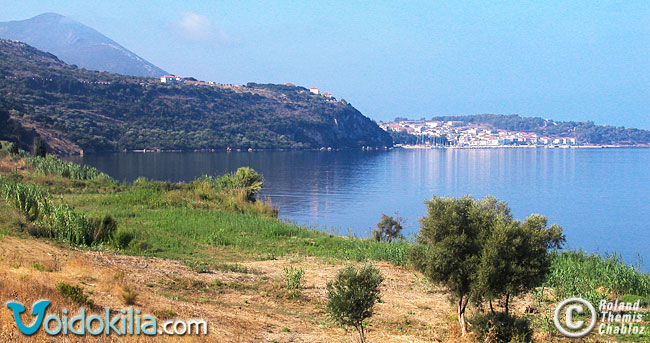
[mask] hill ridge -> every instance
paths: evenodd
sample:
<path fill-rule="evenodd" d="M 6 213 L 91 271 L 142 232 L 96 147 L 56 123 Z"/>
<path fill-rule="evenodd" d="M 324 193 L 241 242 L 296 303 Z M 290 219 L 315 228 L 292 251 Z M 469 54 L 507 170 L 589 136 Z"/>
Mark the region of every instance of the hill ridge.
<path fill-rule="evenodd" d="M 137 77 L 85 70 L 66 64 L 52 55 L 38 50 L 24 43 L 0 39 L 0 98 L 6 99 L 2 105 L 12 125 L 3 125 L 14 128 L 0 133 L 5 137 L 19 141 L 27 148 L 32 144 L 23 132 L 32 132 L 32 137 L 43 137 L 54 151 L 61 153 L 95 152 L 153 149 L 167 150 L 252 149 L 313 149 L 328 148 L 339 149 L 369 147 L 377 148 L 392 147 L 391 136 L 345 101 L 313 94 L 303 88 L 278 85 L 226 85 L 187 81 L 182 84 L 162 84 L 158 78 Z"/>

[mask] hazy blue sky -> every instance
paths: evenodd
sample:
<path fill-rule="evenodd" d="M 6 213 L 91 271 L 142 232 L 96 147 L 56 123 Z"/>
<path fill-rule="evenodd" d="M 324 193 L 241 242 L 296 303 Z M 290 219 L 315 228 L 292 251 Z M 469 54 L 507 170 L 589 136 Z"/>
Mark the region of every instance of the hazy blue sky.
<path fill-rule="evenodd" d="M 24 19 L 46 12 L 54 12 L 71 17 L 98 30 L 151 62 L 172 73 L 225 83 L 267 82 L 272 83 L 292 82 L 307 87 L 315 86 L 346 99 L 371 118 L 381 120 L 402 116 L 418 118 L 439 115 L 487 113 L 511 113 L 565 120 L 592 120 L 596 123 L 650 128 L 650 1 L 532 1 L 494 2 L 426 1 L 422 2 L 374 1 L 361 2 L 353 1 L 132 1 L 2 1 L 0 5 L 0 21 Z"/>

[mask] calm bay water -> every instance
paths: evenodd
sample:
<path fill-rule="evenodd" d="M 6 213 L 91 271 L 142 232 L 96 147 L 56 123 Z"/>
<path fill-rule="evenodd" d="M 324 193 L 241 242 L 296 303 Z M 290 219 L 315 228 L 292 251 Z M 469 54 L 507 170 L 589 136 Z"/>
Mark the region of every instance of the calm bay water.
<path fill-rule="evenodd" d="M 250 166 L 265 176 L 263 195 L 270 196 L 275 206 L 279 207 L 281 217 L 302 224 L 341 234 L 353 233 L 361 237 L 369 236 L 372 228 L 379 220 L 382 213 L 399 215 L 406 218 L 407 235 L 416 233 L 419 219 L 425 214 L 424 201 L 434 194 L 442 196 L 460 196 L 468 194 L 478 197 L 493 195 L 509 203 L 516 218 L 522 219 L 534 212 L 549 217 L 549 223 L 556 223 L 564 227 L 569 248 L 601 253 L 616 252 L 632 263 L 640 256 L 644 261 L 644 270 L 650 267 L 650 149 L 555 149 L 405 150 L 397 149 L 392 151 L 298 152 L 164 153 L 118 153 L 69 157 L 74 161 L 94 166 L 119 180 L 131 181 L 140 176 L 158 180 L 189 181 L 202 175 L 218 175 L 235 170 L 242 166 Z"/>

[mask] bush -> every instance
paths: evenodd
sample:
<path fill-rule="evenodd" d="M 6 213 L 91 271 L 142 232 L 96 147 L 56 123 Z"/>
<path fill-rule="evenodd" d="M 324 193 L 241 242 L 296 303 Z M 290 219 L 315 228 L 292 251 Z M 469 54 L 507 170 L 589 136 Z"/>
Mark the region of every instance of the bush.
<path fill-rule="evenodd" d="M 640 302 L 640 306 L 644 307 L 648 306 L 648 305 L 650 301 L 650 297 L 645 297 L 636 295 L 626 294 L 620 298 L 620 302 L 630 303 L 634 303 L 638 301 Z"/>
<path fill-rule="evenodd" d="M 117 223 L 112 216 L 107 214 L 102 219 L 96 218 L 91 220 L 91 226 L 95 227 L 92 237 L 93 242 L 107 242 L 111 240 L 113 236 L 117 229 Z"/>
<path fill-rule="evenodd" d="M 124 285 L 126 286 L 123 286 L 123 292 L 121 296 L 123 301 L 125 305 L 134 305 L 138 294 L 132 287 L 128 286 Z"/>
<path fill-rule="evenodd" d="M 73 286 L 65 282 L 60 282 L 57 286 L 57 288 L 62 295 L 67 298 L 78 304 L 83 305 L 93 306 L 93 302 L 85 293 L 84 295 L 83 289 L 79 286 Z"/>
<path fill-rule="evenodd" d="M 133 248 L 137 251 L 142 253 L 152 249 L 153 247 L 152 245 L 147 242 L 142 240 L 138 240 L 133 244 Z"/>
<path fill-rule="evenodd" d="M 398 216 L 394 218 L 385 214 L 382 214 L 381 221 L 377 224 L 377 228 L 373 230 L 373 234 L 374 238 L 378 241 L 385 241 L 390 243 L 395 239 L 400 238 L 404 238 L 400 231 L 403 229 L 402 224 L 404 219 Z"/>
<path fill-rule="evenodd" d="M 42 158 L 46 157 L 47 151 L 46 145 L 45 144 L 43 140 L 39 139 L 38 139 L 35 145 L 34 150 L 34 154 L 35 156 L 44 157 Z"/>
<path fill-rule="evenodd" d="M 7 146 L 7 150 L 11 155 L 15 155 L 19 154 L 19 149 L 17 144 L 15 143 L 9 143 Z"/>
<path fill-rule="evenodd" d="M 118 229 L 115 233 L 113 241 L 114 246 L 120 249 L 124 249 L 129 246 L 130 242 L 136 237 L 132 231 L 124 229 Z"/>
<path fill-rule="evenodd" d="M 302 279 L 305 271 L 301 268 L 295 268 L 292 266 L 290 267 L 284 267 L 283 269 L 284 273 L 284 277 L 287 289 L 290 291 L 289 296 L 291 298 L 299 297 L 301 290 Z"/>
<path fill-rule="evenodd" d="M 524 343 L 532 341 L 532 331 L 527 320 L 508 315 L 504 313 L 494 313 L 496 314 L 478 315 L 469 320 L 473 327 L 473 331 L 477 334 L 478 341 L 488 343 Z"/>
<path fill-rule="evenodd" d="M 93 242 L 93 235 L 96 229 L 92 221 L 87 218 L 83 213 L 76 212 L 73 208 L 66 204 L 62 203 L 52 207 L 45 218 L 43 224 L 48 228 L 49 236 L 72 244 L 81 245 L 91 245 Z"/>
<path fill-rule="evenodd" d="M 287 289 L 301 289 L 302 278 L 304 274 L 304 270 L 301 268 L 295 268 L 293 266 L 289 267 L 283 267 L 285 281 L 286 283 Z"/>
<path fill-rule="evenodd" d="M 218 194 L 215 181 L 212 177 L 204 176 L 193 181 L 189 185 L 189 189 L 193 192 L 195 196 L 201 200 L 215 200 Z"/>
<path fill-rule="evenodd" d="M 217 179 L 216 182 L 219 187 L 222 191 L 240 190 L 243 191 L 246 200 L 254 203 L 256 194 L 261 190 L 263 183 L 263 177 L 251 168 L 249 167 L 241 167 L 234 173 L 224 175 Z"/>
<path fill-rule="evenodd" d="M 380 272 L 374 265 L 368 264 L 358 270 L 353 266 L 346 267 L 339 271 L 335 279 L 327 283 L 327 294 L 328 298 L 327 302 L 326 309 L 330 316 L 337 322 L 342 325 L 347 325 L 355 327 L 359 334 L 361 342 L 365 343 L 365 333 L 364 320 L 372 316 L 375 303 L 379 300 L 380 291 L 379 287 L 383 280 Z"/>

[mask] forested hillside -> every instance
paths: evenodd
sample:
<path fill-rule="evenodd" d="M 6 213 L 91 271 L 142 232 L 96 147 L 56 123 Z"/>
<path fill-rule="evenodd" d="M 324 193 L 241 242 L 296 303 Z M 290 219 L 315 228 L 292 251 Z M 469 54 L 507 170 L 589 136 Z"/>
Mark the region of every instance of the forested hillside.
<path fill-rule="evenodd" d="M 0 40 L 0 104 L 10 115 L 11 128 L 0 133 L 10 138 L 27 133 L 44 139 L 53 150 L 63 153 L 112 151 L 143 149 L 185 150 L 200 149 L 272 149 L 348 148 L 393 146 L 391 136 L 346 102 L 311 94 L 302 87 L 250 84 L 245 86 L 211 85 L 195 82 L 175 85 L 163 84 L 157 79 L 90 71 L 65 64 L 54 56 L 17 41 Z M 23 145 L 29 144 L 28 137 L 23 139 Z"/>

